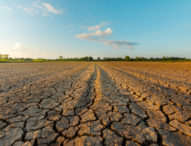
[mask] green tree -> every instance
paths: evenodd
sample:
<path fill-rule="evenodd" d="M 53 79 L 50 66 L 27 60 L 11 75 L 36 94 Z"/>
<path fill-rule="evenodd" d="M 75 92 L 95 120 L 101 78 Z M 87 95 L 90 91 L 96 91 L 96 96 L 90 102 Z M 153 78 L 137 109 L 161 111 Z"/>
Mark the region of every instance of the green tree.
<path fill-rule="evenodd" d="M 59 60 L 63 60 L 63 56 L 59 56 Z"/>
<path fill-rule="evenodd" d="M 8 56 L 10 55 L 6 54 L 4 56 L 5 59 L 8 59 Z"/>
<path fill-rule="evenodd" d="M 125 61 L 129 61 L 131 58 L 129 56 L 125 56 Z"/>

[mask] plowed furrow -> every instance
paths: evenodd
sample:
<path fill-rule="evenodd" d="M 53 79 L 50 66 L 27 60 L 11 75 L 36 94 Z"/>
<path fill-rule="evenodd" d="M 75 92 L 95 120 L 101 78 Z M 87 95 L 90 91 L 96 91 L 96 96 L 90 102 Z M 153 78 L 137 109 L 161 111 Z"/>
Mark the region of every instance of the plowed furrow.
<path fill-rule="evenodd" d="M 161 77 L 154 74 L 146 73 L 138 71 L 137 71 L 130 69 L 119 68 L 115 67 L 117 69 L 121 71 L 123 71 L 129 74 L 131 74 L 136 77 L 147 81 L 147 82 L 149 81 L 155 84 L 162 86 L 164 88 L 169 88 L 178 92 L 181 92 L 188 95 L 191 95 L 191 84 L 184 82 L 173 80 L 165 77 Z"/>
<path fill-rule="evenodd" d="M 167 100 L 169 99 L 164 96 L 164 92 L 162 93 L 155 89 L 156 87 L 151 84 L 145 83 L 141 80 L 130 74 L 125 73 L 118 70 L 114 70 L 108 67 L 107 66 L 107 71 L 112 77 L 115 81 L 117 83 L 127 92 L 131 92 L 126 94 L 130 95 L 130 93 L 134 96 L 130 99 L 137 103 L 137 105 L 138 105 L 143 108 L 148 117 L 146 119 L 146 127 L 147 125 L 154 128 L 157 132 L 158 138 L 157 142 L 159 143 L 157 144 L 164 143 L 165 143 L 166 137 L 164 138 L 163 136 L 163 132 L 168 134 L 173 133 L 177 133 L 173 135 L 173 136 L 183 143 L 188 142 L 188 141 L 183 142 L 185 137 L 185 139 L 189 140 L 190 138 L 190 134 L 188 133 L 183 132 L 180 127 L 178 128 L 179 123 L 182 127 L 184 127 L 191 128 L 186 123 L 186 121 L 190 119 L 189 108 L 189 106 L 185 105 L 190 103 L 181 104 L 183 103 L 177 100 L 172 104 L 169 103 L 172 102 Z M 174 112 L 170 112 L 166 111 L 170 108 L 173 108 Z M 188 136 L 182 136 L 186 134 Z M 132 104 L 129 105 L 132 106 Z"/>
<path fill-rule="evenodd" d="M 184 69 L 180 64 L 140 63 L 110 62 L 72 62 L 65 63 L 48 63 L 25 64 L 18 64 L 14 65 L 10 64 L 6 66 L 0 64 L 0 81 L 3 81 L 0 87 L 0 146 L 25 145 L 29 145 L 33 146 L 40 145 L 64 146 L 79 145 L 105 145 L 103 146 L 120 145 L 129 146 L 134 145 L 138 146 L 159 145 L 179 146 L 180 145 L 186 146 L 191 145 L 191 99 L 188 90 L 178 89 L 189 84 L 189 63 Z M 184 80 L 175 80 L 175 77 L 169 77 L 170 73 L 176 75 L 175 71 L 183 73 L 181 69 L 188 70 Z M 172 65 L 173 67 L 168 74 L 167 68 Z M 6 79 L 10 79 L 6 82 L 10 88 L 5 87 Z M 157 69 L 161 66 L 161 70 Z M 7 76 L 4 75 L 8 72 Z M 13 72 L 10 72 L 11 68 Z"/>

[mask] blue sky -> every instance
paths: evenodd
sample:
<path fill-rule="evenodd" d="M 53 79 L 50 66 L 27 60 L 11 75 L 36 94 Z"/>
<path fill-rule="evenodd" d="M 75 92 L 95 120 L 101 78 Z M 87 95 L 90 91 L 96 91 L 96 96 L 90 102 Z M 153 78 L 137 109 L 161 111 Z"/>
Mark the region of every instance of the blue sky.
<path fill-rule="evenodd" d="M 109 0 L 0 0 L 0 53 L 3 54 L 7 53 L 12 57 L 29 57 L 36 58 L 40 57 L 47 58 L 57 58 L 61 55 L 64 57 L 98 56 L 102 57 L 106 56 L 115 57 L 119 56 L 123 57 L 126 55 L 133 57 L 137 56 L 152 57 L 170 56 L 191 57 L 191 0 L 127 0 L 123 1 Z"/>

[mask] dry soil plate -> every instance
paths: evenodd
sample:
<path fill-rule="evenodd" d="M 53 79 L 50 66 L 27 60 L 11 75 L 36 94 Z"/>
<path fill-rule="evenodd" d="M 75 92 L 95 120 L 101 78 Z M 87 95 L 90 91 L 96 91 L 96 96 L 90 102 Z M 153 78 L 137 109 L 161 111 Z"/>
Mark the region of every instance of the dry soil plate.
<path fill-rule="evenodd" d="M 125 145 L 129 145 L 133 146 L 144 145 L 150 145 L 154 146 L 161 145 L 168 145 L 187 146 L 191 145 L 191 63 L 141 63 L 107 62 L 93 63 L 83 62 L 70 62 L 64 63 L 16 63 L 0 64 L 0 146 L 9 145 L 19 146 L 42 145 L 40 146 L 53 145 Z"/>

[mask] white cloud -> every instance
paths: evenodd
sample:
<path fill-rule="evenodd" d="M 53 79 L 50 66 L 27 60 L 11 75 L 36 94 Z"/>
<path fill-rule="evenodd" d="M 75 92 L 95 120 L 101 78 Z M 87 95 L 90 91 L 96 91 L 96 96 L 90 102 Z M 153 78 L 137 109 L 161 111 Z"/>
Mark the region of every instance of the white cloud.
<path fill-rule="evenodd" d="M 112 29 L 110 28 L 109 27 L 102 31 L 101 29 L 100 31 L 101 27 L 105 26 L 105 25 L 103 22 L 102 24 L 94 26 L 92 26 L 88 27 L 88 29 L 89 33 L 84 33 L 74 36 L 79 39 L 83 39 L 96 42 L 103 43 L 105 45 L 111 45 L 113 49 L 117 49 L 124 48 L 130 49 L 137 44 L 136 42 L 132 42 L 125 40 L 110 40 L 106 39 L 107 37 L 112 35 L 113 33 Z"/>
<path fill-rule="evenodd" d="M 80 34 L 76 36 L 77 38 L 82 39 L 89 39 L 89 40 L 93 39 L 93 40 L 99 37 L 102 37 L 100 38 L 105 37 L 111 35 L 112 35 L 112 31 L 111 28 L 107 28 L 107 29 L 103 31 L 99 30 L 95 31 L 96 32 L 84 33 Z"/>
<path fill-rule="evenodd" d="M 107 28 L 107 29 L 103 31 L 99 30 L 93 33 L 95 34 L 95 35 L 103 37 L 107 36 L 112 35 L 113 32 L 112 32 L 111 28 Z"/>
<path fill-rule="evenodd" d="M 44 3 L 43 1 L 42 5 L 46 8 L 46 10 L 55 14 L 59 14 L 62 13 L 62 10 L 59 10 L 55 8 L 50 4 L 48 3 Z"/>
<path fill-rule="evenodd" d="M 3 6 L 2 8 L 10 12 L 12 11 L 12 8 L 11 8 L 7 6 Z"/>
<path fill-rule="evenodd" d="M 20 49 L 22 46 L 20 42 L 16 42 L 13 48 L 11 49 L 15 50 Z"/>
<path fill-rule="evenodd" d="M 30 14 L 38 14 L 39 12 L 39 11 L 32 7 L 24 7 L 20 5 L 19 4 L 18 8 L 21 9 L 26 12 Z"/>
<path fill-rule="evenodd" d="M 35 3 L 34 1 L 30 7 L 20 6 L 22 5 L 16 6 L 20 9 L 21 9 L 26 12 L 30 14 L 43 14 L 41 15 L 45 16 L 49 13 L 57 14 L 61 14 L 63 11 L 64 10 L 59 10 L 55 8 L 55 7 L 48 3 L 37 1 L 35 1 Z"/>
<path fill-rule="evenodd" d="M 98 30 L 102 29 L 100 28 L 104 26 L 108 23 L 104 22 L 102 22 L 101 24 L 93 26 L 88 27 L 88 31 L 93 31 Z"/>
<path fill-rule="evenodd" d="M 8 54 L 9 56 L 10 57 L 15 58 L 13 57 L 22 58 L 35 58 L 42 57 L 46 58 L 51 57 L 51 55 L 54 53 L 49 53 L 49 56 L 47 56 L 48 52 L 46 50 L 42 51 L 44 50 L 34 50 L 34 48 L 25 47 L 21 42 L 16 42 L 12 44 L 12 45 L 8 43 L 9 44 L 4 44 L 0 42 L 0 54 Z"/>
<path fill-rule="evenodd" d="M 22 56 L 25 51 L 25 49 L 23 49 L 22 44 L 19 42 L 18 42 L 14 43 L 14 44 L 9 46 L 9 45 L 0 46 L 1 50 L 0 48 L 0 54 L 8 54 L 8 55 L 13 57 Z"/>

